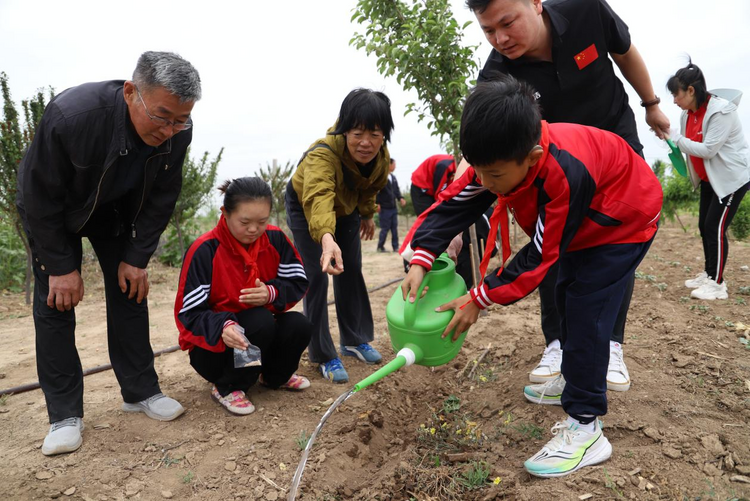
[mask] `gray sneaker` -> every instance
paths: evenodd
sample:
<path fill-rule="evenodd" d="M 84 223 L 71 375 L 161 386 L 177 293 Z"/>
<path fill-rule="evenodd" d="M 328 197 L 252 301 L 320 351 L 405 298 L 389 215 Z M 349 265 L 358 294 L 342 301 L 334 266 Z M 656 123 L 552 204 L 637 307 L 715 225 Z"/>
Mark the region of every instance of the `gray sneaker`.
<path fill-rule="evenodd" d="M 49 456 L 72 452 L 78 449 L 82 444 L 82 433 L 84 425 L 81 417 L 71 417 L 52 423 L 48 434 L 45 438 L 41 449 L 43 454 Z"/>
<path fill-rule="evenodd" d="M 163 393 L 159 393 L 142 401 L 135 403 L 123 403 L 122 410 L 126 412 L 143 412 L 150 418 L 161 421 L 171 421 L 183 414 L 184 410 L 180 403 L 173 399 L 164 395 Z"/>

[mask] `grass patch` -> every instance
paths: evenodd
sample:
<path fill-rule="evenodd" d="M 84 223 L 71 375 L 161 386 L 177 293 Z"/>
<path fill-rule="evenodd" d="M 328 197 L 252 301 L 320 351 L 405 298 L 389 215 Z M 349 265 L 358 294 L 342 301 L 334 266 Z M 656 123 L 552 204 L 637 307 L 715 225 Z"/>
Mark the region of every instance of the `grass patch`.
<path fill-rule="evenodd" d="M 310 439 L 310 437 L 305 430 L 301 430 L 298 436 L 294 438 L 295 443 L 300 451 L 304 450 L 307 446 Z"/>

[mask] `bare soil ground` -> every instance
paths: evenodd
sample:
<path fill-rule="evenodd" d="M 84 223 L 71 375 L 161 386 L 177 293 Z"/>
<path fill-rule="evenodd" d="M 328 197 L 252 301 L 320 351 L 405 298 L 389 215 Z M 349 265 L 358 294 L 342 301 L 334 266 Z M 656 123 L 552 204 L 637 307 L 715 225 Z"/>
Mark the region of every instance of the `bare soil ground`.
<path fill-rule="evenodd" d="M 573 500 L 580 499 L 740 499 L 750 497 L 750 355 L 746 347 L 750 317 L 750 270 L 750 245 L 733 241 L 726 275 L 731 299 L 706 303 L 691 299 L 683 281 L 700 271 L 702 254 L 694 223 L 687 234 L 674 224 L 665 224 L 640 268 L 626 334 L 625 358 L 634 383 L 627 393 L 610 393 L 610 410 L 602 422 L 615 451 L 609 461 L 560 479 L 540 480 L 525 473 L 521 464 L 550 438 L 549 428 L 565 414 L 560 407 L 534 405 L 523 399 L 522 390 L 543 349 L 536 294 L 508 308 L 494 307 L 470 332 L 461 354 L 451 363 L 435 369 L 412 366 L 353 396 L 330 418 L 313 449 L 302 484 L 301 500 L 359 499 Z M 111 370 L 85 378 L 84 444 L 76 453 L 48 458 L 39 451 L 48 427 L 44 398 L 39 390 L 14 395 L 0 402 L 0 496 L 5 499 L 67 498 L 88 500 L 133 499 L 285 499 L 305 441 L 332 400 L 349 387 L 324 382 L 304 356 L 300 371 L 314 382 L 311 388 L 299 394 L 254 388 L 249 393 L 258 410 L 248 417 L 231 417 L 210 400 L 208 384 L 194 373 L 184 352 L 175 352 L 155 359 L 163 391 L 181 401 L 188 411 L 175 422 L 163 423 L 122 412 L 118 385 Z M 0 296 L 0 330 L 4 339 L 0 360 L 2 389 L 36 381 L 33 321 L 21 295 Z M 85 266 L 86 298 L 77 310 L 77 341 L 84 369 L 108 362 L 103 292 L 96 265 Z M 157 350 L 177 344 L 172 309 L 178 271 L 155 265 L 150 269 L 152 346 Z M 364 274 L 371 287 L 403 275 L 398 255 L 376 253 L 374 241 L 364 243 Z M 384 311 L 395 285 L 371 294 L 376 330 L 375 346 L 390 359 L 391 354 Z M 347 368 L 353 383 L 368 375 L 374 368 L 346 359 Z M 491 343 L 490 349 L 478 365 L 473 363 Z"/>

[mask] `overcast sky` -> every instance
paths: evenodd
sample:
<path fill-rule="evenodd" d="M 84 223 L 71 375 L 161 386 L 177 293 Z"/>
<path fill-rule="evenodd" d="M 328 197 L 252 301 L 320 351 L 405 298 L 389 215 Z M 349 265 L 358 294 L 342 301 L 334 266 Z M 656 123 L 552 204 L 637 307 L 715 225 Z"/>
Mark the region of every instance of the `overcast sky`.
<path fill-rule="evenodd" d="M 355 30 L 364 31 L 361 26 L 349 23 L 356 1 L 202 1 L 163 2 L 132 0 L 128 2 L 0 0 L 0 70 L 8 73 L 13 98 L 18 104 L 43 86 L 52 86 L 58 92 L 83 82 L 130 78 L 138 56 L 145 50 L 173 50 L 192 62 L 202 76 L 203 98 L 194 108 L 193 156 L 209 151 L 214 156 L 222 146 L 226 151 L 219 168 L 219 179 L 253 174 L 270 160 L 294 161 L 333 124 L 344 96 L 354 87 L 367 87 L 383 91 L 390 97 L 396 126 L 389 151 L 399 161 L 396 174 L 403 189 L 409 183 L 412 170 L 425 158 L 440 151 L 439 143 L 413 115 L 403 116 L 406 104 L 416 100 L 415 92 L 404 93 L 394 78 L 383 78 L 376 71 L 376 59 L 347 45 Z M 709 88 L 735 88 L 750 93 L 750 0 L 609 0 L 610 4 L 630 27 L 632 39 L 645 59 L 657 94 L 662 97 L 662 109 L 676 126 L 679 113 L 664 86 L 669 76 L 687 63 L 687 52 L 706 74 Z M 637 95 L 626 85 L 639 124 L 639 132 L 649 164 L 657 158 L 667 159 L 665 147 L 647 130 Z M 476 23 L 467 27 L 465 45 L 479 45 L 474 56 L 482 66 L 491 49 Z M 452 0 L 455 17 L 461 22 L 475 19 L 460 0 Z M 750 97 L 746 96 L 740 110 L 746 134 L 750 131 Z"/>

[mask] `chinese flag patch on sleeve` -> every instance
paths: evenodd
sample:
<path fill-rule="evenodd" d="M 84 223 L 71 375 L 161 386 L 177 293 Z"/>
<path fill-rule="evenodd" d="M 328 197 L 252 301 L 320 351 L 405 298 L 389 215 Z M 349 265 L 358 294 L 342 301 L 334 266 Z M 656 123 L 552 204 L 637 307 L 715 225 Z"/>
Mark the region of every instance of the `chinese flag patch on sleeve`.
<path fill-rule="evenodd" d="M 574 56 L 575 62 L 580 71 L 593 62 L 598 58 L 598 53 L 594 43 L 587 48 Z"/>

